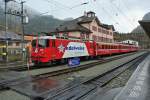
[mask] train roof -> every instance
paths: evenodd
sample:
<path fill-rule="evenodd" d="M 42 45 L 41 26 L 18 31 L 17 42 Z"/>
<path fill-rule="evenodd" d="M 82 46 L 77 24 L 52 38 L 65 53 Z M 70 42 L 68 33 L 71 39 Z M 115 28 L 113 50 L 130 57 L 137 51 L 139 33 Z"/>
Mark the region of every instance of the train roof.
<path fill-rule="evenodd" d="M 56 39 L 56 37 L 54 36 L 41 36 L 39 37 L 33 37 L 33 39 L 38 39 L 36 38 L 41 39 Z"/>
<path fill-rule="evenodd" d="M 113 42 L 115 43 L 111 43 L 99 42 L 100 43 L 106 45 L 116 45 L 129 46 L 135 46 L 137 45 L 132 45 L 119 43 L 115 42 L 117 43 Z"/>

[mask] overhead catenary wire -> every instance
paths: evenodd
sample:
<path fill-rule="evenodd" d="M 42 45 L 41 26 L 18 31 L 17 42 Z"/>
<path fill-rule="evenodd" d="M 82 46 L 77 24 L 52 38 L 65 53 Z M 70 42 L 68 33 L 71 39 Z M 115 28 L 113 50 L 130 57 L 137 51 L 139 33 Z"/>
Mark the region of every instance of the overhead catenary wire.
<path fill-rule="evenodd" d="M 110 6 L 109 7 L 111 8 L 109 10 L 110 10 L 110 12 L 114 12 L 115 16 L 113 18 L 116 19 L 118 23 L 119 22 L 121 26 L 122 25 L 122 23 L 129 23 L 129 21 L 128 20 L 126 20 L 126 18 L 120 12 L 118 12 L 118 9 L 115 8 L 114 6 L 111 5 L 110 3 L 109 4 Z M 123 25 L 123 27 L 126 27 L 127 29 L 130 29 L 131 27 L 133 27 L 132 25 L 129 24 L 128 25 Z M 117 17 L 120 17 L 121 18 L 121 16 L 123 16 L 122 18 L 123 20 L 118 20 L 116 19 Z M 114 11 L 115 10 L 115 11 Z M 120 15 L 121 15 L 121 16 Z M 114 18 L 115 17 L 115 18 Z"/>
<path fill-rule="evenodd" d="M 122 17 L 123 16 L 126 21 L 127 19 L 127 21 L 132 28 L 135 28 L 135 26 L 130 19 L 131 18 L 127 18 L 129 17 L 118 7 L 115 3 L 110 1 L 109 4 L 110 2 L 113 6 L 114 7 L 120 12 L 121 15 L 122 13 Z"/>
<path fill-rule="evenodd" d="M 115 8 L 115 9 L 114 9 L 114 7 L 112 6 L 112 4 L 108 3 L 107 4 L 110 4 L 110 6 L 109 7 L 111 7 L 111 8 L 109 8 L 109 12 L 111 10 L 111 13 L 114 12 L 115 13 L 115 16 L 116 18 L 114 18 L 114 16 L 113 16 L 114 19 L 115 19 L 120 16 L 119 15 L 121 15 L 120 12 L 118 13 L 118 9 Z M 119 23 L 121 23 L 122 22 L 122 23 L 127 23 L 128 22 L 128 20 L 126 20 L 126 18 L 122 15 L 124 17 L 123 20 L 118 20 Z M 133 26 L 129 24 L 128 25 L 123 25 L 123 27 L 126 27 L 127 29 L 130 29 Z M 105 4 L 105 8 L 106 8 L 106 4 Z M 116 11 L 113 11 L 113 10 L 116 10 Z M 122 24 L 120 24 L 121 26 Z M 101 4 L 102 5 L 102 4 Z M 103 4 L 104 5 L 104 4 Z M 111 14 L 110 14 L 111 15 Z M 123 22 L 122 21 L 123 21 Z M 129 25 L 130 25 L 130 26 Z M 128 27 L 128 28 L 127 27 Z"/>
<path fill-rule="evenodd" d="M 62 11 L 64 11 L 62 12 L 68 14 L 67 10 L 70 12 L 68 13 L 75 14 L 71 11 L 74 9 L 71 9 L 71 7 L 65 5 L 55 0 L 43 0 L 45 1 L 52 5 L 52 4 L 56 6 L 56 9 L 58 7 L 60 9 L 51 10 L 54 12 L 55 11 L 59 11 L 57 10 Z M 51 7 L 51 6 L 50 5 L 50 7 Z M 60 13 L 59 12 L 59 14 L 60 14 Z"/>
<path fill-rule="evenodd" d="M 131 9 L 130 10 L 129 5 L 128 7 L 126 1 L 122 0 L 119 1 L 122 2 L 122 3 L 127 10 L 130 11 Z M 132 14 L 134 13 L 130 13 L 131 17 L 132 15 L 133 17 L 132 21 L 135 22 L 136 21 L 137 23 L 138 24 L 139 24 L 138 21 L 137 21 L 135 20 L 136 16 L 134 15 Z"/>
<path fill-rule="evenodd" d="M 118 24 L 118 29 L 120 27 L 120 23 L 122 23 L 113 17 L 117 17 L 115 16 L 114 16 L 105 9 L 105 7 L 103 7 L 102 4 L 98 1 L 95 2 L 99 4 L 97 5 L 101 5 L 100 7 L 103 9 L 101 9 L 106 16 L 107 13 L 107 16 L 110 20 L 111 18 L 111 22 L 112 20 L 117 26 Z M 124 27 L 128 28 L 130 26 L 125 25 Z"/>

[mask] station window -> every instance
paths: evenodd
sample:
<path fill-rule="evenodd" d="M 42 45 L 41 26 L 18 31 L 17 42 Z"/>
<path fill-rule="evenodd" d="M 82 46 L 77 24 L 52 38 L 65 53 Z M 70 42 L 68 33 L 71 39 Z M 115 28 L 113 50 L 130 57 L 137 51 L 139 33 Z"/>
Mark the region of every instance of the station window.
<path fill-rule="evenodd" d="M 95 31 L 97 31 L 97 27 L 96 26 L 92 26 L 92 30 Z"/>
<path fill-rule="evenodd" d="M 21 44 L 18 42 L 16 42 L 16 46 L 19 46 Z"/>
<path fill-rule="evenodd" d="M 98 32 L 102 32 L 102 29 L 100 28 L 98 28 Z"/>
<path fill-rule="evenodd" d="M 8 46 L 12 46 L 14 44 L 12 42 L 8 42 Z"/>

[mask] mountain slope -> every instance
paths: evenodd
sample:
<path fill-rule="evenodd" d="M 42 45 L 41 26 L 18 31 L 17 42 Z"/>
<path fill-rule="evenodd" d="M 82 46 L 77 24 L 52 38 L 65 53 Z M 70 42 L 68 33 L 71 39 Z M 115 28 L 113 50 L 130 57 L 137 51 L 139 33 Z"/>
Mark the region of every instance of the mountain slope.
<path fill-rule="evenodd" d="M 64 21 L 62 20 L 58 20 L 60 19 L 55 18 L 52 16 L 51 15 L 41 16 L 40 13 L 29 7 L 25 5 L 24 6 L 25 11 L 27 11 L 27 14 L 26 14 L 29 18 L 29 23 L 25 25 L 25 32 L 26 34 L 30 34 L 40 32 L 48 32 L 52 29 L 59 25 Z M 11 15 L 7 15 L 8 30 L 11 31 L 18 33 L 21 33 L 22 32 L 21 25 L 21 19 L 22 18 Z M 4 4 L 3 0 L 0 0 L 0 23 L 1 27 L 0 25 L 0 30 L 4 30 L 5 28 L 5 21 L 4 8 Z M 12 4 L 10 4 L 14 2 L 10 2 L 9 4 L 8 2 L 8 8 L 14 9 L 20 9 L 20 5 L 16 5 L 15 8 L 13 8 Z"/>
<path fill-rule="evenodd" d="M 25 33 L 30 34 L 34 32 L 34 33 L 41 32 L 49 32 L 57 26 L 61 24 L 62 22 L 63 24 L 63 20 L 61 20 L 57 19 L 50 15 L 46 15 L 48 16 L 37 16 L 33 18 L 31 18 L 29 23 L 26 25 L 25 26 Z"/>

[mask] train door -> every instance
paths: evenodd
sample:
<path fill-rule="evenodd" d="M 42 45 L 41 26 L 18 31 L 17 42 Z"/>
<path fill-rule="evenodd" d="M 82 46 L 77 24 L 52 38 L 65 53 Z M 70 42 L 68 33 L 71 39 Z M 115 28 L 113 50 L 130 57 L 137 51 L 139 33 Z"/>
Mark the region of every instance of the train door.
<path fill-rule="evenodd" d="M 51 42 L 51 59 L 54 60 L 56 59 L 56 43 L 55 39 L 52 39 Z"/>
<path fill-rule="evenodd" d="M 95 47 L 96 55 L 97 57 L 98 54 L 98 50 L 99 46 L 97 42 L 96 45 L 96 49 Z"/>
<path fill-rule="evenodd" d="M 93 44 L 94 56 L 97 56 L 97 46 L 96 42 L 93 42 Z"/>

